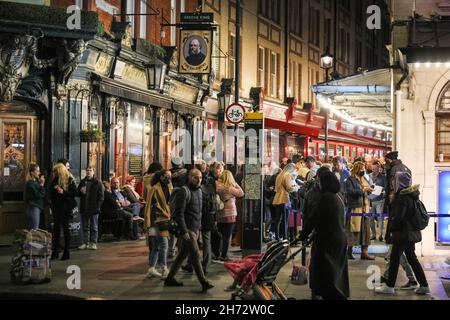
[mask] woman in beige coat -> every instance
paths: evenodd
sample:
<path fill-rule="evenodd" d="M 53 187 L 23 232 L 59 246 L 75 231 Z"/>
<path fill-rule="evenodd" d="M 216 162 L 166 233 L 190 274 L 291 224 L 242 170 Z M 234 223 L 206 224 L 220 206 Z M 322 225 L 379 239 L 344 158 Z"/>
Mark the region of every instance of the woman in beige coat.
<path fill-rule="evenodd" d="M 216 183 L 216 191 L 224 205 L 224 209 L 217 212 L 217 224 L 218 230 L 222 235 L 222 246 L 221 255 L 219 259 L 225 261 L 230 260 L 227 256 L 229 246 L 233 230 L 237 215 L 236 198 L 240 198 L 244 196 L 244 193 L 240 186 L 236 183 L 231 171 L 225 170 Z"/>
<path fill-rule="evenodd" d="M 368 196 L 373 190 L 364 176 L 365 174 L 365 167 L 364 163 L 359 161 L 354 163 L 351 172 L 351 176 L 346 181 L 346 187 L 347 207 L 351 212 L 353 214 L 366 214 L 370 212 L 370 201 Z M 365 216 L 350 216 L 352 217 L 347 217 L 346 228 L 348 247 L 348 258 L 353 260 L 352 250 L 354 245 L 361 245 L 361 259 L 366 260 L 374 260 L 374 257 L 368 255 L 368 248 L 370 244 L 370 218 Z"/>
<path fill-rule="evenodd" d="M 287 206 L 290 200 L 289 193 L 298 191 L 299 186 L 296 184 L 295 179 L 297 176 L 297 169 L 295 165 L 290 163 L 285 166 L 283 170 L 278 176 L 275 183 L 275 195 L 272 203 L 275 210 L 273 214 L 272 221 L 274 227 L 276 240 L 287 239 L 287 228 L 288 214 L 286 206 Z M 282 225 L 282 229 L 280 231 L 280 224 Z"/>

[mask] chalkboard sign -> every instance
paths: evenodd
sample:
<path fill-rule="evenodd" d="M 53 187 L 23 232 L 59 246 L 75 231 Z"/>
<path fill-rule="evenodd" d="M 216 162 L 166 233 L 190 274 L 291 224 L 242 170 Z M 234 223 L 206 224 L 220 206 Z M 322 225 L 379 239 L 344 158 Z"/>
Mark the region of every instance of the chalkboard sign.
<path fill-rule="evenodd" d="M 71 248 L 77 248 L 83 244 L 83 230 L 82 225 L 81 214 L 79 211 L 78 207 L 74 209 L 73 214 L 73 218 L 69 223 L 69 228 L 71 236 L 70 247 Z M 64 248 L 64 236 L 62 228 L 61 231 L 61 237 L 60 244 L 61 248 Z"/>

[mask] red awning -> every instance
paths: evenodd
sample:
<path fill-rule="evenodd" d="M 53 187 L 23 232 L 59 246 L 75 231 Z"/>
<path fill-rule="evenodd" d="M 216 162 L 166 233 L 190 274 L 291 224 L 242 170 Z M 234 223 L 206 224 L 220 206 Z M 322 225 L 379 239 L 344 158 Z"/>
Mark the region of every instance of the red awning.
<path fill-rule="evenodd" d="M 320 133 L 320 128 L 315 128 L 306 126 L 298 125 L 286 122 L 274 120 L 269 118 L 265 118 L 264 121 L 266 130 L 267 129 L 277 129 L 289 132 L 303 134 L 307 136 L 318 137 Z"/>
<path fill-rule="evenodd" d="M 329 136 L 328 138 L 330 142 L 340 142 L 353 144 L 354 146 L 363 147 L 383 149 L 387 150 L 391 148 L 391 144 L 389 142 L 386 146 L 385 142 L 378 140 L 347 133 L 338 132 L 333 130 L 329 130 Z M 324 134 L 323 129 L 319 138 L 322 141 L 324 141 Z"/>

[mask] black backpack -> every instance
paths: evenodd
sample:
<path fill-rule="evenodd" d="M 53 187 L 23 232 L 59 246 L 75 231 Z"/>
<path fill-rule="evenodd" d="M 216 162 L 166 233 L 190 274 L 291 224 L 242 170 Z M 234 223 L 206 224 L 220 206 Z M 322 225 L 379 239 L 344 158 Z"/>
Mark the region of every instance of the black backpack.
<path fill-rule="evenodd" d="M 410 222 L 411 226 L 418 230 L 423 230 L 428 226 L 429 220 L 429 216 L 427 211 L 422 201 L 418 199 L 414 201 L 414 210 L 409 222 Z"/>

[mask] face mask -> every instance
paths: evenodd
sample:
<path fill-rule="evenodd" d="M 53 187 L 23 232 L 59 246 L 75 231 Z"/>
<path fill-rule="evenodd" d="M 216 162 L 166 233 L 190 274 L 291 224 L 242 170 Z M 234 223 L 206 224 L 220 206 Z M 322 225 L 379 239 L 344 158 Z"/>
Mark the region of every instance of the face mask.
<path fill-rule="evenodd" d="M 357 174 L 361 177 L 364 177 L 365 173 L 365 171 L 361 171 Z"/>

